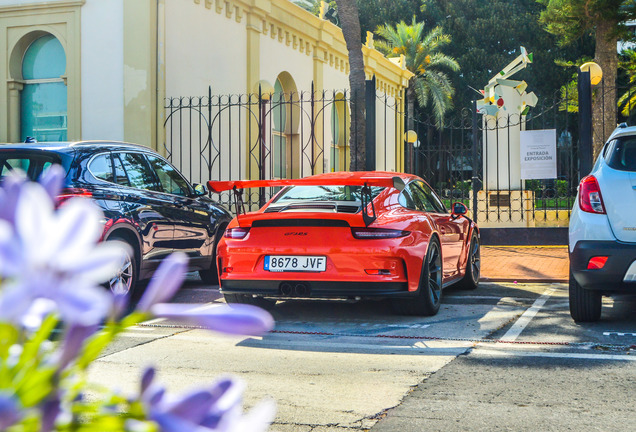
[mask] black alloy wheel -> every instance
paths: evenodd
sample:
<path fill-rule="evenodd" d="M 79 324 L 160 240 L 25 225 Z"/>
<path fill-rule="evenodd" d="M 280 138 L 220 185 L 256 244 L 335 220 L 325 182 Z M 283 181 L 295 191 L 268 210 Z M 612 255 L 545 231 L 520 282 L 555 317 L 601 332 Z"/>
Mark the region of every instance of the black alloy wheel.
<path fill-rule="evenodd" d="M 417 295 L 417 297 L 405 299 L 394 299 L 393 304 L 394 310 L 398 313 L 406 315 L 429 316 L 435 315 L 439 310 L 441 304 L 442 294 L 442 260 L 440 244 L 436 237 L 432 237 L 430 241 L 426 256 L 423 265 Z"/>
<path fill-rule="evenodd" d="M 214 242 L 212 253 L 212 259 L 210 267 L 208 270 L 199 270 L 199 275 L 202 281 L 206 283 L 211 284 L 217 285 L 219 282 L 219 274 L 217 260 L 217 251 L 218 245 L 220 241 L 224 234 L 226 226 L 221 226 L 217 231 Z"/>
<path fill-rule="evenodd" d="M 480 244 L 476 233 L 473 233 L 470 244 L 468 257 L 466 265 L 466 273 L 464 277 L 457 285 L 461 289 L 473 290 L 477 288 L 479 283 L 481 262 L 480 261 Z"/>

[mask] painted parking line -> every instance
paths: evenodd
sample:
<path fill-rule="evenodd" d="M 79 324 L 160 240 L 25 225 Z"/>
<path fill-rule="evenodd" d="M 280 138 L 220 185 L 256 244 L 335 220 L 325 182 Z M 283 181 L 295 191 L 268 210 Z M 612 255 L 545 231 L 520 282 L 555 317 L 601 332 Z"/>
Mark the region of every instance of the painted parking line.
<path fill-rule="evenodd" d="M 554 352 L 536 352 L 509 350 L 498 350 L 479 348 L 471 352 L 471 355 L 498 356 L 501 357 L 537 357 L 544 358 L 585 360 L 606 361 L 636 361 L 636 356 L 613 354 L 584 354 L 580 353 Z"/>
<path fill-rule="evenodd" d="M 554 288 L 548 288 L 533 304 L 531 307 L 526 310 L 500 340 L 504 342 L 511 342 L 516 340 L 521 333 L 545 304 L 555 290 Z"/>

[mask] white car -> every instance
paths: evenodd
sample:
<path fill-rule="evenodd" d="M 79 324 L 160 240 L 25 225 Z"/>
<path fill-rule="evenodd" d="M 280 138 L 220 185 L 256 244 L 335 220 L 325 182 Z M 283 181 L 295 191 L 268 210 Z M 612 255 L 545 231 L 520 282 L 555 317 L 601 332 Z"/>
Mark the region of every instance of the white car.
<path fill-rule="evenodd" d="M 569 227 L 569 254 L 570 260 L 569 299 L 571 316 L 577 322 L 591 322 L 600 320 L 602 307 L 602 296 L 617 293 L 636 293 L 636 128 L 621 124 L 612 134 L 603 148 L 590 174 L 582 179 L 578 188 L 578 196 L 571 215 Z"/>

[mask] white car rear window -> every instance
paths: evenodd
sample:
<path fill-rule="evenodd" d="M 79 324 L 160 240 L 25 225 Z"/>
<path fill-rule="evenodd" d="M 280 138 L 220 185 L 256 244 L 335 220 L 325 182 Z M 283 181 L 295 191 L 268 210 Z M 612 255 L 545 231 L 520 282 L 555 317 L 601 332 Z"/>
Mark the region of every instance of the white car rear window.
<path fill-rule="evenodd" d="M 610 167 L 617 170 L 636 172 L 636 136 L 626 136 L 617 138 L 615 144 L 611 150 L 611 153 L 607 159 L 607 162 Z"/>

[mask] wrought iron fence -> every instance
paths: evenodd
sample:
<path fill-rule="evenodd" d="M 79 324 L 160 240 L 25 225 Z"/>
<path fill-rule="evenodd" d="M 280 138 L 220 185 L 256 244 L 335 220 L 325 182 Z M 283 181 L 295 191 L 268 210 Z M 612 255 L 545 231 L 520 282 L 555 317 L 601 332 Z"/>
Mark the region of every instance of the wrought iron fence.
<path fill-rule="evenodd" d="M 579 166 L 579 120 L 577 97 L 565 89 L 537 106 L 525 116 L 501 115 L 496 120 L 483 118 L 474 107 L 464 109 L 458 117 L 446 120 L 444 126 L 438 130 L 434 121 L 417 112 L 413 121 L 419 140 L 413 145 L 402 142 L 402 131 L 409 120 L 403 110 L 404 101 L 377 91 L 375 99 L 367 97 L 367 123 L 372 122 L 373 150 L 375 169 L 414 173 L 427 180 L 449 207 L 454 200 L 464 202 L 477 222 L 484 226 L 567 226 L 579 179 L 584 175 Z M 283 92 L 222 96 L 184 97 L 166 99 L 165 150 L 169 160 L 193 181 L 286 178 L 298 178 L 322 172 L 349 170 L 351 158 L 350 133 L 351 98 L 348 91 L 315 91 L 308 92 Z M 507 138 L 511 133 L 554 128 L 556 135 L 556 177 L 546 179 L 520 179 L 518 171 L 518 153 Z M 246 192 L 245 201 L 255 209 L 276 191 L 271 188 Z M 635 115 L 636 99 L 630 104 L 630 89 L 617 90 L 618 95 L 626 94 L 626 115 L 619 114 L 619 119 L 630 119 Z M 594 100 L 600 101 L 607 90 L 599 86 Z M 230 193 L 220 196 L 221 203 L 230 204 Z"/>
<path fill-rule="evenodd" d="M 211 179 L 216 180 L 298 178 L 323 172 L 348 170 L 352 156 L 351 149 L 357 149 L 350 142 L 351 107 L 352 101 L 349 91 L 314 91 L 309 92 L 281 92 L 224 96 L 212 95 L 211 90 L 205 97 L 182 97 L 166 99 L 165 142 L 165 153 L 170 161 L 194 182 L 201 183 Z M 402 156 L 396 138 L 402 118 L 394 98 L 382 94 L 383 106 L 376 114 L 383 117 L 384 125 L 377 131 L 378 147 L 383 150 L 377 157 L 376 169 L 397 170 Z M 264 203 L 274 192 L 274 188 L 246 192 L 245 201 L 253 206 Z M 228 194 L 222 194 L 220 201 L 226 204 L 232 199 Z"/>
<path fill-rule="evenodd" d="M 550 226 L 567 225 L 579 179 L 578 160 L 578 114 L 559 108 L 563 100 L 558 96 L 534 108 L 525 116 L 515 115 L 483 116 L 474 109 L 464 109 L 460 116 L 447 120 L 443 128 L 437 129 L 433 120 L 419 114 L 413 121 L 419 140 L 407 149 L 407 170 L 426 179 L 444 200 L 448 207 L 456 200 L 466 204 L 476 221 L 483 226 Z M 522 130 L 556 129 L 556 142 L 557 174 L 555 178 L 534 180 L 521 180 L 519 170 L 519 135 Z"/>

